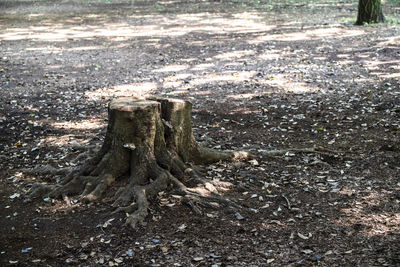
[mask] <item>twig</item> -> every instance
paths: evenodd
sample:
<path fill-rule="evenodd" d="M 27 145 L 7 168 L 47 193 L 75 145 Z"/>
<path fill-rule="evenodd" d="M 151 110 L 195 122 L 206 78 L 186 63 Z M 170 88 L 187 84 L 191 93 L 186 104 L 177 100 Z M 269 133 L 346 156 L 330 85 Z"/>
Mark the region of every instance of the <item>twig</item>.
<path fill-rule="evenodd" d="M 316 147 L 304 148 L 296 149 L 296 148 L 277 150 L 262 150 L 254 151 L 253 154 L 260 154 L 261 156 L 268 157 L 273 157 L 280 156 L 284 155 L 288 153 L 315 153 L 324 155 L 341 154 L 345 152 L 339 151 L 330 150 L 320 146 L 314 146 Z"/>
<path fill-rule="evenodd" d="M 287 207 L 290 211 L 291 209 L 291 205 L 288 199 L 285 195 L 282 195 L 282 196 L 285 200 L 287 203 Z"/>

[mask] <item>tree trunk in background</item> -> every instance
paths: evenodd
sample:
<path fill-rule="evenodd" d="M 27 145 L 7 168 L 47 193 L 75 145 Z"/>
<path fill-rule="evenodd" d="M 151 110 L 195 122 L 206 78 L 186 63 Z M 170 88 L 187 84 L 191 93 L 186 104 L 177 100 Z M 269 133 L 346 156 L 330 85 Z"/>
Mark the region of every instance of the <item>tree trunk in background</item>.
<path fill-rule="evenodd" d="M 358 9 L 358 14 L 357 18 L 356 25 L 362 25 L 365 23 L 375 23 L 384 22 L 384 17 L 381 6 L 381 0 L 359 0 Z"/>

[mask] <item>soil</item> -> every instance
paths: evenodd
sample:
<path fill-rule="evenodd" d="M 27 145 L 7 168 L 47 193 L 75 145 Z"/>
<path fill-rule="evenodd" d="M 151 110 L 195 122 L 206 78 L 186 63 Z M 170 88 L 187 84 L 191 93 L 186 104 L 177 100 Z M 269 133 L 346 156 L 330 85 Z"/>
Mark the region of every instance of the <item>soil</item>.
<path fill-rule="evenodd" d="M 270 1 L 118 1 L 8 1 L 0 1 L 0 186 L 0 237 L 0 265 L 5 266 L 298 266 L 400 266 L 400 55 L 399 4 L 385 4 L 383 11 L 390 23 L 354 27 L 357 8 L 355 1 L 310 2 Z M 237 214 L 207 208 L 202 216 L 196 215 L 173 194 L 162 191 L 154 200 L 145 225 L 132 229 L 123 225 L 128 214 L 113 213 L 109 203 L 82 204 L 75 195 L 61 200 L 46 198 L 27 203 L 24 197 L 34 182 L 54 184 L 63 177 L 55 175 L 31 174 L 26 169 L 49 165 L 60 168 L 80 165 L 73 160 L 90 146 L 102 144 L 107 124 L 107 105 L 112 98 L 127 95 L 143 96 L 158 95 L 189 100 L 193 103 L 193 123 L 196 140 L 212 148 L 261 151 L 259 159 L 232 163 L 224 162 L 203 166 L 205 178 L 232 182 L 236 186 L 223 194 L 244 207 Z M 314 147 L 323 147 L 329 153 L 293 153 L 267 158 L 261 156 L 263 150 Z"/>

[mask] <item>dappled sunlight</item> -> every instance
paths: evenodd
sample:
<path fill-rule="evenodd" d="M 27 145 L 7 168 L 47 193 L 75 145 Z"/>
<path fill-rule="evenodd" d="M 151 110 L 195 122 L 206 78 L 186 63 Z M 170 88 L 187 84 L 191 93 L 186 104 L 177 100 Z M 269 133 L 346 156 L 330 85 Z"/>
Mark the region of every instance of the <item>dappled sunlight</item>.
<path fill-rule="evenodd" d="M 173 18 L 168 18 L 161 16 L 153 16 L 154 24 L 149 24 L 145 25 L 138 23 L 129 24 L 125 22 L 121 22 L 117 23 L 103 20 L 101 24 L 80 26 L 60 24 L 52 24 L 41 26 L 31 26 L 27 28 L 8 28 L 0 33 L 0 40 L 8 41 L 25 40 L 62 42 L 74 39 L 82 39 L 107 38 L 111 41 L 119 42 L 126 41 L 133 38 L 153 36 L 164 37 L 175 37 L 182 36 L 191 32 L 195 32 L 220 33 L 222 29 L 225 32 L 249 32 L 263 30 L 263 31 L 270 30 L 275 26 L 267 26 L 259 15 L 246 13 L 233 15 L 233 18 L 226 18 L 202 13 L 194 15 L 181 14 Z M 135 19 L 143 19 L 147 16 L 135 16 Z M 180 23 L 186 23 L 186 26 L 181 28 Z"/>
<path fill-rule="evenodd" d="M 161 74 L 165 77 L 157 85 L 157 89 L 169 89 L 175 93 L 180 92 L 187 93 L 186 89 L 191 89 L 205 85 L 210 84 L 230 83 L 239 85 L 245 82 L 256 82 L 260 85 L 264 85 L 267 88 L 276 88 L 285 92 L 292 93 L 302 93 L 323 90 L 327 88 L 321 88 L 315 85 L 290 78 L 285 74 L 275 74 L 272 76 L 262 77 L 258 77 L 259 72 L 256 70 L 243 70 L 242 66 L 250 66 L 261 60 L 275 60 L 290 53 L 286 51 L 279 51 L 274 49 L 259 55 L 253 50 L 242 50 L 218 53 L 212 58 L 207 58 L 205 62 L 213 62 L 211 63 L 201 63 L 196 65 L 182 64 L 176 64 L 166 65 L 152 71 Z M 229 69 L 242 69 L 238 71 Z"/>
<path fill-rule="evenodd" d="M 180 90 L 181 87 L 185 87 L 189 85 L 189 83 L 185 83 L 185 79 L 190 79 L 192 76 L 192 74 L 188 73 L 177 73 L 179 74 L 174 74 L 167 76 L 159 83 L 158 88 L 168 89 L 172 90 L 177 89 L 175 90 Z M 185 91 L 187 90 L 182 89 Z"/>
<path fill-rule="evenodd" d="M 11 41 L 28 39 L 36 41 L 51 41 L 56 42 L 67 41 L 70 39 L 79 39 L 108 38 L 113 41 L 124 41 L 136 37 L 141 37 L 151 35 L 164 35 L 164 32 L 156 25 L 152 25 L 142 26 L 138 28 L 125 24 L 108 24 L 105 28 L 100 26 L 90 26 L 75 28 L 76 27 L 68 28 L 64 25 L 44 26 L 38 28 L 34 27 L 27 29 L 15 28 L 17 29 L 9 29 L 4 33 L 0 34 L 0 40 Z M 176 36 L 185 34 L 185 31 L 176 31 L 174 32 L 168 32 L 168 36 L 174 35 Z"/>
<path fill-rule="evenodd" d="M 294 81 L 289 79 L 288 80 L 286 76 L 281 74 L 277 74 L 266 81 L 266 83 L 270 85 L 271 86 L 276 87 L 286 92 L 291 93 L 303 93 L 316 91 L 323 90 L 327 90 L 325 89 L 319 88 L 315 85 L 304 82 Z"/>
<path fill-rule="evenodd" d="M 191 85 L 197 86 L 214 82 L 227 82 L 240 83 L 244 81 L 252 78 L 256 73 L 255 71 L 249 71 L 235 72 L 231 71 L 233 72 L 218 73 L 208 74 L 201 76 L 197 76 L 196 79 L 195 79 L 191 81 Z"/>
<path fill-rule="evenodd" d="M 98 50 L 103 49 L 103 46 L 79 46 L 81 47 L 67 48 L 62 48 L 52 47 L 50 50 L 49 47 L 38 47 L 26 48 L 26 51 L 35 51 L 40 52 L 44 54 L 51 54 L 56 52 L 61 53 L 64 51 L 83 51 Z"/>
<path fill-rule="evenodd" d="M 158 69 L 152 70 L 155 72 L 176 72 L 184 70 L 188 68 L 190 66 L 186 65 L 182 65 L 172 64 L 174 65 L 170 65 L 164 66 Z"/>
<path fill-rule="evenodd" d="M 188 72 L 184 72 L 182 73 L 178 73 L 170 76 L 172 80 L 173 79 L 183 81 L 183 80 L 188 79 L 192 77 L 192 74 Z"/>
<path fill-rule="evenodd" d="M 177 23 L 183 23 L 187 22 L 185 29 L 187 32 L 191 31 L 195 31 L 213 33 L 217 33 L 221 32 L 221 30 L 225 32 L 246 33 L 263 29 L 264 31 L 273 29 L 275 26 L 266 24 L 263 17 L 259 14 L 255 13 L 249 13 L 246 12 L 242 13 L 232 14 L 228 17 L 224 17 L 219 15 L 212 15 L 204 13 L 194 14 L 183 14 L 177 15 L 175 19 L 167 18 L 169 19 L 164 18 L 164 23 L 161 24 L 170 25 L 174 25 Z M 174 27 L 169 26 L 168 30 L 177 29 Z"/>
<path fill-rule="evenodd" d="M 49 147 L 51 146 L 58 147 L 63 147 L 67 148 L 72 146 L 72 144 L 78 143 L 82 145 L 87 144 L 87 141 L 81 141 L 77 140 L 74 136 L 70 135 L 64 135 L 60 136 L 48 136 L 40 140 L 41 143 L 44 144 Z"/>
<path fill-rule="evenodd" d="M 233 51 L 220 54 L 215 56 L 216 59 L 223 60 L 231 60 L 248 56 L 254 55 L 255 53 L 255 51 L 251 50 L 244 50 L 240 51 Z"/>
<path fill-rule="evenodd" d="M 199 91 L 195 90 L 197 91 L 191 92 L 191 94 L 199 96 L 207 96 L 212 94 L 213 92 L 209 90 L 203 90 Z"/>
<path fill-rule="evenodd" d="M 384 235 L 392 232 L 396 232 L 400 233 L 400 227 L 399 223 L 400 219 L 400 213 L 391 208 L 399 200 L 393 200 L 388 196 L 393 192 L 383 191 L 385 192 L 367 191 L 369 192 L 364 192 L 366 196 L 357 198 L 349 203 L 350 207 L 341 209 L 341 212 L 346 216 L 342 216 L 336 221 L 334 221 L 333 224 L 341 226 L 361 225 L 366 227 L 362 229 L 361 233 L 366 236 L 371 237 L 371 236 Z M 374 212 L 375 209 L 378 212 Z"/>
<path fill-rule="evenodd" d="M 92 119 L 88 120 L 70 121 L 66 121 L 52 122 L 48 124 L 53 128 L 58 129 L 69 130 L 67 131 L 76 130 L 93 130 L 100 129 L 104 127 L 104 120 L 98 119 Z"/>
<path fill-rule="evenodd" d="M 333 26 L 329 28 L 305 29 L 302 31 L 295 32 L 291 32 L 279 34 L 270 34 L 256 37 L 247 41 L 252 44 L 262 43 L 266 41 L 299 41 L 314 40 L 328 38 L 334 38 L 340 35 L 341 38 L 348 37 L 352 37 L 359 36 L 365 33 L 364 31 L 356 27 L 352 28 L 344 28 L 337 26 Z"/>
<path fill-rule="evenodd" d="M 157 88 L 157 84 L 151 82 L 143 83 L 125 84 L 117 85 L 110 87 L 105 87 L 98 89 L 94 91 L 89 91 L 84 94 L 88 100 L 96 101 L 102 99 L 113 97 L 123 96 L 127 96 L 142 97 Z"/>
<path fill-rule="evenodd" d="M 193 67 L 191 67 L 192 70 L 197 71 L 207 70 L 214 67 L 216 65 L 213 63 L 201 63 L 203 64 L 199 64 Z"/>
<path fill-rule="evenodd" d="M 371 75 L 376 75 L 382 78 L 391 79 L 391 78 L 398 79 L 400 78 L 400 60 L 395 60 L 383 61 L 376 59 L 377 60 L 366 61 L 366 65 L 370 70 Z M 387 69 L 387 71 L 383 73 L 382 71 L 383 67 Z"/>
<path fill-rule="evenodd" d="M 371 69 L 379 69 L 383 66 L 386 65 L 390 65 L 395 67 L 395 69 L 399 69 L 400 63 L 400 58 L 399 60 L 383 61 L 376 60 L 366 61 L 367 66 Z"/>
<path fill-rule="evenodd" d="M 260 59 L 265 60 L 275 60 L 279 59 L 282 55 L 282 51 L 276 50 L 271 50 L 267 52 L 258 56 Z"/>
<path fill-rule="evenodd" d="M 181 87 L 183 83 L 181 80 L 175 79 L 172 77 L 167 77 L 166 81 L 165 79 L 164 81 L 160 87 L 160 88 L 173 90 L 174 91 L 182 91 Z M 184 89 L 183 91 L 185 91 Z"/>
<path fill-rule="evenodd" d="M 384 47 L 386 46 L 398 48 L 400 45 L 400 35 L 396 35 L 398 36 L 392 36 L 383 41 L 379 42 L 377 45 L 377 47 Z"/>
<path fill-rule="evenodd" d="M 400 227 L 398 227 L 398 223 L 400 220 L 400 213 L 382 212 L 378 214 L 360 214 L 361 210 L 356 208 L 350 209 L 345 209 L 341 211 L 346 215 L 347 220 L 343 217 L 337 222 L 332 223 L 339 226 L 347 226 L 360 225 L 367 226 L 365 230 L 361 231 L 363 235 L 368 237 L 385 235 L 391 233 L 396 232 L 400 233 Z"/>
<path fill-rule="evenodd" d="M 398 67 L 397 69 L 397 73 L 384 73 L 384 74 L 380 72 L 371 72 L 371 74 L 379 76 L 382 78 L 389 79 L 400 79 L 400 70 Z"/>
<path fill-rule="evenodd" d="M 231 95 L 227 95 L 228 98 L 231 98 L 237 100 L 246 99 L 250 99 L 257 96 L 259 94 L 257 93 L 249 93 L 245 94 L 241 94 Z"/>
<path fill-rule="evenodd" d="M 113 55 L 108 62 L 70 62 L 72 68 L 82 70 L 89 75 L 93 71 L 104 71 L 104 79 L 124 63 L 118 54 L 120 49 L 130 49 L 137 59 L 138 65 L 134 68 L 142 68 L 139 72 L 141 77 L 133 82 L 128 78 L 122 79 L 113 86 L 109 86 L 85 93 L 89 99 L 102 99 L 114 96 L 129 95 L 142 96 L 154 90 L 181 92 L 211 83 L 231 83 L 239 85 L 246 81 L 254 81 L 261 86 L 273 87 L 286 92 L 301 93 L 327 89 L 308 81 L 303 81 L 291 73 L 277 73 L 276 69 L 265 69 L 256 67 L 282 60 L 295 60 L 297 56 L 302 57 L 289 47 L 282 49 L 275 49 L 276 42 L 313 41 L 331 39 L 336 37 L 345 38 L 358 36 L 365 33 L 364 29 L 336 24 L 321 28 L 301 25 L 298 21 L 286 21 L 282 23 L 272 23 L 265 18 L 265 14 L 258 12 L 240 12 L 227 15 L 203 13 L 189 14 L 177 14 L 173 16 L 164 16 L 160 14 L 129 16 L 128 20 L 112 19 L 94 14 L 86 14 L 82 18 L 76 17 L 68 18 L 68 23 L 48 23 L 38 26 L 7 28 L 0 32 L 0 40 L 7 41 L 30 40 L 36 42 L 43 42 L 43 46 L 29 46 L 21 49 L 27 52 L 40 52 L 44 55 L 63 54 L 75 54 L 104 52 L 107 48 L 107 53 Z M 171 58 L 168 54 L 158 56 L 154 63 L 144 64 L 150 58 L 149 49 L 174 49 L 174 43 L 166 40 L 178 40 L 185 39 L 185 49 L 197 51 L 197 56 Z M 238 39 L 248 47 L 226 47 L 233 36 L 238 34 Z M 43 69 L 49 71 L 57 71 L 64 66 L 58 63 L 47 64 Z M 353 63 L 347 53 L 337 63 L 345 65 Z M 221 45 L 220 49 L 210 47 L 210 40 Z M 87 40 L 102 40 L 95 45 L 87 45 Z M 329 57 L 319 56 L 314 60 L 327 61 Z M 22 51 L 6 51 L 9 56 Z M 264 45 L 262 49 L 252 47 L 259 44 Z M 294 61 L 291 68 L 298 68 Z M 321 46 L 317 49 L 323 50 L 325 46 Z M 389 77 L 398 77 L 392 73 Z M 53 41 L 53 46 L 47 43 Z M 256 76 L 261 72 L 261 77 Z"/>

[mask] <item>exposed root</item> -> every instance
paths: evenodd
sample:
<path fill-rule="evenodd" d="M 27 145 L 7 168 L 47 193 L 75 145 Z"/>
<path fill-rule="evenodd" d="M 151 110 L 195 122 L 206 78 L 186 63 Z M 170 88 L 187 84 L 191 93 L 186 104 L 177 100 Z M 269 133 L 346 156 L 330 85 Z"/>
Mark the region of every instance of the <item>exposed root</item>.
<path fill-rule="evenodd" d="M 132 203 L 131 205 L 127 206 L 119 207 L 112 212 L 112 214 L 116 214 L 117 213 L 123 212 L 128 215 L 136 211 L 138 208 L 136 203 Z"/>
<path fill-rule="evenodd" d="M 142 223 L 144 221 L 148 214 L 148 210 L 150 205 L 148 199 L 147 201 L 146 189 L 143 187 L 139 187 L 135 189 L 135 194 L 137 202 L 136 207 L 136 209 L 133 214 L 128 217 L 125 223 L 125 224 L 130 226 L 135 229 L 137 225 Z"/>
<path fill-rule="evenodd" d="M 197 214 L 203 214 L 203 208 L 225 208 L 231 212 L 235 212 L 243 207 L 220 194 L 234 187 L 231 183 L 205 179 L 197 168 L 191 164 L 206 164 L 221 161 L 233 161 L 285 155 L 287 153 L 308 153 L 331 154 L 336 152 L 320 147 L 282 150 L 249 152 L 243 151 L 219 151 L 201 146 L 194 139 L 191 123 L 191 104 L 185 101 L 160 98 L 155 98 L 151 100 L 141 100 L 128 97 L 112 100 L 109 106 L 109 123 L 104 142 L 100 150 L 94 156 L 86 157 L 92 153 L 78 155 L 79 160 L 86 158 L 85 163 L 71 171 L 66 169 L 57 169 L 50 166 L 36 169 L 37 173 L 63 175 L 61 183 L 54 185 L 36 185 L 32 187 L 30 197 L 47 196 L 54 198 L 60 198 L 70 195 L 79 195 L 81 202 L 89 202 L 106 201 L 112 204 L 116 212 L 125 212 L 129 215 L 125 223 L 133 228 L 142 223 L 148 215 L 151 200 L 156 198 L 158 193 L 173 186 L 177 193 L 183 196 L 181 201 L 189 206 Z M 113 190 L 108 190 L 115 182 L 122 185 L 116 193 L 112 194 Z M 287 202 L 290 210 L 290 202 L 284 197 Z"/>
<path fill-rule="evenodd" d="M 184 184 L 174 177 L 171 177 L 171 181 L 175 186 L 177 190 L 177 193 L 183 195 L 184 197 L 182 200 L 182 202 L 190 206 L 196 214 L 202 214 L 200 206 L 204 207 L 215 208 L 219 208 L 221 204 L 227 208 L 231 210 L 241 209 L 241 206 L 234 202 L 218 194 L 218 191 L 221 191 L 220 186 L 225 189 L 228 185 L 232 187 L 232 184 L 223 182 L 218 182 L 214 183 L 216 186 L 213 185 L 213 181 L 205 181 L 205 179 L 202 179 L 203 184 L 195 188 L 187 188 Z"/>
<path fill-rule="evenodd" d="M 71 171 L 71 167 L 60 168 L 56 168 L 49 164 L 42 166 L 38 166 L 34 168 L 25 168 L 21 170 L 24 173 L 30 175 L 53 175 L 51 176 L 60 175 L 64 175 L 70 172 Z"/>
<path fill-rule="evenodd" d="M 176 188 L 176 193 L 183 196 L 182 203 L 187 204 L 195 213 L 200 215 L 203 214 L 202 208 L 220 208 L 221 205 L 226 207 L 230 210 L 236 211 L 236 210 L 241 208 L 241 206 L 230 200 L 218 194 L 220 187 L 225 188 L 232 185 L 227 183 L 202 180 L 205 183 L 193 188 L 188 188 L 178 179 L 168 171 L 153 163 L 149 165 L 148 173 L 150 176 L 157 175 L 157 178 L 152 182 L 143 186 L 131 184 L 119 190 L 116 194 L 116 199 L 113 205 L 117 209 L 113 212 L 123 212 L 129 215 L 126 221 L 126 225 L 134 228 L 143 222 L 148 215 L 148 211 L 150 204 L 149 200 L 155 198 L 159 192 L 166 190 L 170 184 Z M 131 203 L 127 205 L 127 201 L 132 201 Z M 122 206 L 121 204 L 125 204 L 127 206 Z"/>
<path fill-rule="evenodd" d="M 182 202 L 190 207 L 196 214 L 201 215 L 203 214 L 202 208 L 207 208 L 218 209 L 222 206 L 226 208 L 229 212 L 233 212 L 238 210 L 242 208 L 241 206 L 234 202 L 230 200 L 219 195 L 213 194 L 211 192 L 207 192 L 212 194 L 209 195 L 204 193 L 199 190 L 195 190 L 188 188 L 186 193 L 182 199 Z"/>
<path fill-rule="evenodd" d="M 120 188 L 116 193 L 112 200 L 113 201 L 112 206 L 113 207 L 118 209 L 120 207 L 124 209 L 129 209 L 133 207 L 134 202 L 133 202 L 135 194 L 134 191 L 134 185 L 132 184 L 128 184 L 127 186 L 123 187 Z M 125 210 L 125 212 L 127 212 L 131 213 L 133 211 L 129 210 Z"/>
<path fill-rule="evenodd" d="M 86 185 L 85 189 L 82 194 L 83 196 L 82 200 L 86 203 L 98 201 L 102 196 L 108 187 L 115 181 L 115 177 L 111 174 L 108 173 L 101 176 L 95 179 L 94 178 L 94 183 L 90 183 L 90 182 L 86 183 Z"/>
<path fill-rule="evenodd" d="M 148 199 L 154 198 L 159 192 L 165 190 L 168 186 L 170 182 L 170 176 L 168 172 L 163 172 L 155 181 L 150 184 L 143 186 L 138 186 L 134 188 L 134 190 L 136 201 L 136 209 L 133 214 L 128 217 L 125 223 L 133 228 L 135 228 L 140 222 L 141 224 L 148 215 L 148 211 L 150 204 Z"/>
<path fill-rule="evenodd" d="M 53 185 L 42 184 L 36 183 L 35 185 L 34 183 L 31 189 L 30 194 L 26 199 L 28 201 L 29 201 L 33 198 L 31 197 L 40 197 L 48 195 L 49 193 L 53 191 L 55 186 Z"/>

